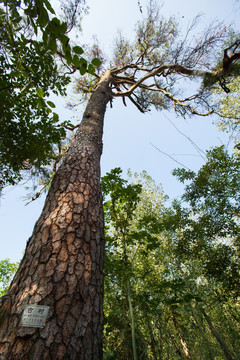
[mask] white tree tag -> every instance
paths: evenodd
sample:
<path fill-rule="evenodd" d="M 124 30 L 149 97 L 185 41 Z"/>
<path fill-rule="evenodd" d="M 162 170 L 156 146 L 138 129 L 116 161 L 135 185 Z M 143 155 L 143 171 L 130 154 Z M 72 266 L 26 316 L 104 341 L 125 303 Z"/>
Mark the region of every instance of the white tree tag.
<path fill-rule="evenodd" d="M 25 306 L 22 316 L 21 322 L 21 326 L 26 327 L 37 327 L 42 328 L 45 324 L 46 319 L 49 311 L 49 306 L 29 304 Z"/>

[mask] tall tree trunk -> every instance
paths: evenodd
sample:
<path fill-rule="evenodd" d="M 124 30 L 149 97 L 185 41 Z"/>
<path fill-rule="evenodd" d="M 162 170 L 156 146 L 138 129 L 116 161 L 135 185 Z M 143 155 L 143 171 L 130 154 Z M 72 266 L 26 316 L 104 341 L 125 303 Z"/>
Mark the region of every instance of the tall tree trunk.
<path fill-rule="evenodd" d="M 169 336 L 171 339 L 176 351 L 176 353 L 179 357 L 180 359 L 184 359 L 184 356 L 181 351 L 179 347 L 178 346 L 177 342 L 175 341 L 174 336 L 171 335 L 171 333 L 169 333 Z"/>
<path fill-rule="evenodd" d="M 201 309 L 203 315 L 207 322 L 211 332 L 214 337 L 215 337 L 219 344 L 225 356 L 226 360 L 234 360 L 232 356 L 231 355 L 230 351 L 227 346 L 226 344 L 220 336 L 217 331 L 212 322 L 210 318 L 207 314 L 204 309 Z"/>
<path fill-rule="evenodd" d="M 156 351 L 156 342 L 153 332 L 152 327 L 149 321 L 147 321 L 147 325 L 150 337 L 150 345 L 154 360 L 158 360 L 158 357 Z"/>
<path fill-rule="evenodd" d="M 131 325 L 131 336 L 132 344 L 133 356 L 133 360 L 138 360 L 137 349 L 136 341 L 135 322 L 135 317 L 132 303 L 131 294 L 131 288 L 130 277 L 128 271 L 128 260 L 126 244 L 125 235 L 125 229 L 124 232 L 122 242 L 124 255 L 123 259 L 123 263 L 125 270 L 125 274 L 127 286 L 127 296 L 129 308 Z"/>
<path fill-rule="evenodd" d="M 192 359 L 189 349 L 183 335 L 181 330 L 178 324 L 175 316 L 171 309 L 172 318 L 175 330 L 177 331 L 182 347 L 186 358 L 188 359 Z"/>
<path fill-rule="evenodd" d="M 127 294 L 129 306 L 131 322 L 131 328 L 132 340 L 133 358 L 134 360 L 138 360 L 137 351 L 136 341 L 135 326 L 135 319 L 132 302 L 131 297 L 131 288 L 130 281 L 131 280 L 127 279 Z"/>
<path fill-rule="evenodd" d="M 162 328 L 160 324 L 158 325 L 156 325 L 156 326 L 159 331 L 159 339 L 157 340 L 158 348 L 159 359 L 161 360 L 163 357 L 163 351 L 164 341 L 163 339 Z"/>
<path fill-rule="evenodd" d="M 100 160 L 102 148 L 103 121 L 107 103 L 110 99 L 109 83 L 111 79 L 110 71 L 106 71 L 90 99 L 78 130 L 66 155 L 53 180 L 41 215 L 35 226 L 32 237 L 29 239 L 24 257 L 1 308 L 2 322 L 0 329 L 0 358 L 6 360 L 14 360 L 27 359 L 32 360 L 43 359 L 60 360 L 65 359 L 88 360 L 92 359 L 97 360 L 102 359 L 103 301 L 104 226 L 101 191 L 100 186 Z M 51 308 L 44 328 L 21 327 L 21 315 L 26 304 L 46 305 Z"/>

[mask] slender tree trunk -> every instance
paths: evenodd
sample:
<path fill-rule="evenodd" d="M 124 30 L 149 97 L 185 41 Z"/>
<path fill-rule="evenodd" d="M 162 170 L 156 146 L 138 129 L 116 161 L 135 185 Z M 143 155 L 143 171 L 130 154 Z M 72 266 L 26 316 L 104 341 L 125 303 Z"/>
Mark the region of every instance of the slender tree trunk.
<path fill-rule="evenodd" d="M 181 358 L 179 359 L 184 359 L 184 356 L 181 351 L 179 347 L 178 346 L 178 345 L 173 336 L 169 333 L 169 336 L 171 339 L 176 351 L 176 354 Z"/>
<path fill-rule="evenodd" d="M 103 301 L 104 226 L 101 191 L 100 186 L 100 158 L 102 151 L 102 142 L 103 122 L 106 106 L 111 96 L 109 91 L 110 71 L 107 71 L 101 79 L 89 102 L 78 130 L 66 155 L 53 180 L 41 215 L 35 226 L 32 237 L 29 239 L 24 257 L 1 308 L 2 318 L 0 329 L 0 360 L 19 360 L 24 359 L 35 360 L 42 359 L 60 360 L 74 359 L 79 360 L 102 359 Z M 26 304 L 46 305 L 51 308 L 44 328 L 21 327 L 21 315 Z"/>
<path fill-rule="evenodd" d="M 157 328 L 159 332 L 159 338 L 157 342 L 158 346 L 158 350 L 159 358 L 161 360 L 163 357 L 163 346 L 164 342 L 163 338 L 162 329 L 160 325 L 157 325 Z"/>
<path fill-rule="evenodd" d="M 156 351 L 156 342 L 150 322 L 147 322 L 148 329 L 150 337 L 150 344 L 152 353 L 155 360 L 158 360 L 158 357 Z"/>
<path fill-rule="evenodd" d="M 127 283 L 127 294 L 129 306 L 131 322 L 131 327 L 132 339 L 133 357 L 133 359 L 136 360 L 138 359 L 137 352 L 136 340 L 135 329 L 135 320 L 133 308 L 132 304 L 131 295 L 130 281 L 128 278 Z"/>
<path fill-rule="evenodd" d="M 126 245 L 125 240 L 125 236 L 123 236 L 123 238 L 122 243 L 123 241 L 124 256 L 123 260 L 125 269 L 126 269 L 126 275 L 125 273 L 127 285 L 127 297 L 129 306 L 131 325 L 131 336 L 132 342 L 133 358 L 134 360 L 138 360 L 137 349 L 136 341 L 135 324 L 135 318 L 134 313 L 131 296 L 131 285 L 128 270 L 128 261 Z"/>
<path fill-rule="evenodd" d="M 234 360 L 230 353 L 230 352 L 226 344 L 220 336 L 217 331 L 212 322 L 210 318 L 206 313 L 204 309 L 201 309 L 202 313 L 208 324 L 211 332 L 214 337 L 215 337 L 219 344 L 224 354 L 226 359 L 229 360 Z"/>
<path fill-rule="evenodd" d="M 189 349 L 186 342 L 184 338 L 181 330 L 178 324 L 175 316 L 171 310 L 172 316 L 172 318 L 174 326 L 178 334 L 183 350 L 186 358 L 188 359 L 192 359 L 192 357 L 191 357 Z"/>

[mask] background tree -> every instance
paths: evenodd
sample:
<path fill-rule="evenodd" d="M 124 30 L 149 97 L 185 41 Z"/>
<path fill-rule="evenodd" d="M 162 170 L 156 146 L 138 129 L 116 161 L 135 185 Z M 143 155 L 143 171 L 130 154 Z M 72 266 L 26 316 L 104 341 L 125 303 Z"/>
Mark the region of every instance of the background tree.
<path fill-rule="evenodd" d="M 215 53 L 230 35 L 226 28 L 221 28 L 216 24 L 207 29 L 201 38 L 191 43 L 178 37 L 177 26 L 173 18 L 166 21 L 160 15 L 152 0 L 145 20 L 138 24 L 136 31 L 136 39 L 131 43 L 121 37 L 117 41 L 112 63 L 99 74 L 94 74 L 94 65 L 101 65 L 95 61 L 88 66 L 88 72 L 93 75 L 89 88 L 80 78 L 78 82 L 79 96 L 92 93 L 81 122 L 74 136 L 68 151 L 59 164 L 51 185 L 42 213 L 29 240 L 23 260 L 6 296 L 2 300 L 1 312 L 2 316 L 0 349 L 2 356 L 9 359 L 29 357 L 60 359 L 68 358 L 91 359 L 102 359 L 103 299 L 104 227 L 100 181 L 100 159 L 102 151 L 102 137 L 104 116 L 107 104 L 115 97 L 122 97 L 124 103 L 127 98 L 141 111 L 145 111 L 153 105 L 159 110 L 173 106 L 177 112 L 183 115 L 192 114 L 200 114 L 200 111 L 210 112 L 209 104 L 203 109 L 204 102 L 203 90 L 192 96 L 188 95 L 183 99 L 177 96 L 180 78 L 208 77 L 213 83 L 228 72 L 231 64 L 225 69 L 208 70 L 216 64 Z M 41 329 L 20 327 L 22 308 L 28 303 L 50 305 L 50 312 L 45 327 Z M 234 41 L 232 51 L 234 62 L 240 55 Z M 74 61 L 74 57 L 66 55 L 66 60 L 75 72 L 77 65 L 69 61 Z"/>
<path fill-rule="evenodd" d="M 13 276 L 15 273 L 18 267 L 18 263 L 12 263 L 8 260 L 10 259 L 0 260 L 0 296 L 3 296 L 6 292 L 11 280 L 12 280 Z"/>
<path fill-rule="evenodd" d="M 108 253 L 107 251 L 108 258 L 107 262 L 110 263 L 118 258 L 118 281 L 121 279 L 122 284 L 122 288 L 126 287 L 126 293 L 125 295 L 127 299 L 129 307 L 129 319 L 131 324 L 132 354 L 134 360 L 138 360 L 135 329 L 135 318 L 131 295 L 131 280 L 132 276 L 131 261 L 126 247 L 131 244 L 131 234 L 129 234 L 129 229 L 139 197 L 141 189 L 141 185 L 126 185 L 126 181 L 120 179 L 121 169 L 114 169 L 102 179 L 102 186 L 103 194 L 107 195 L 110 194 L 110 200 L 104 203 L 105 220 L 109 225 L 109 229 L 111 232 L 115 230 L 118 234 L 113 239 L 109 236 L 107 243 Z M 119 249 L 119 253 L 114 252 L 114 243 L 118 244 Z"/>
<path fill-rule="evenodd" d="M 184 358 L 206 358 L 213 359 L 217 357 L 229 359 L 238 357 L 239 340 L 237 319 L 239 315 L 237 298 L 220 296 L 225 285 L 220 283 L 216 277 L 209 278 L 202 263 L 197 256 L 186 255 L 178 248 L 178 239 L 182 237 L 180 219 L 175 218 L 175 224 L 180 226 L 175 232 L 168 228 L 168 216 L 169 210 L 165 205 L 166 198 L 162 191 L 146 173 L 136 174 L 126 182 L 119 178 L 120 174 L 119 169 L 115 169 L 103 178 L 103 188 L 107 200 L 105 204 L 107 226 L 106 231 L 105 300 L 106 325 L 104 334 L 105 358 L 120 359 L 132 359 L 131 346 L 131 314 L 128 299 L 126 266 L 131 275 L 131 300 L 134 312 L 136 344 L 138 357 L 144 359 L 163 359 L 168 356 L 173 359 Z M 129 202 L 124 200 L 124 196 L 131 192 L 137 184 L 141 184 L 142 188 L 135 210 L 127 223 L 127 229 L 121 220 L 122 208 L 128 208 Z M 215 254 L 212 250 L 211 259 L 217 261 L 217 244 Z M 204 251 L 204 246 L 199 245 L 198 250 Z M 128 265 L 123 261 L 127 254 Z M 123 249 L 123 233 L 126 240 Z M 208 242 L 214 240 L 208 236 Z M 236 280 L 239 274 L 235 274 Z M 113 186 L 108 186 L 113 182 Z"/>
<path fill-rule="evenodd" d="M 190 179 L 190 184 L 187 185 L 183 196 L 183 200 L 188 202 L 190 210 L 182 211 L 182 206 L 175 208 L 175 215 L 181 219 L 181 230 L 182 234 L 179 240 L 179 248 L 190 256 L 195 256 L 202 258 L 206 276 L 221 282 L 221 288 L 226 297 L 239 297 L 239 291 L 239 212 L 240 208 L 239 195 L 239 152 L 237 151 L 230 155 L 223 146 L 207 151 L 207 162 L 200 169 L 196 175 L 194 172 L 183 169 L 174 170 L 174 174 L 183 182 Z"/>

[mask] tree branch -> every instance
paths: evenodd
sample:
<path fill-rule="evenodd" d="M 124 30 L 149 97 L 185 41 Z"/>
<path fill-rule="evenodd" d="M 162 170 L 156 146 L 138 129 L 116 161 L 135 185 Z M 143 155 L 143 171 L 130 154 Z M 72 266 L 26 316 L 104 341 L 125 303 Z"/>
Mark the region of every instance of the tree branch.
<path fill-rule="evenodd" d="M 214 73 L 206 71 L 198 70 L 193 70 L 185 68 L 182 66 L 178 64 L 167 64 L 157 67 L 155 70 L 151 71 L 143 76 L 131 86 L 128 90 L 119 92 L 118 93 L 114 93 L 114 96 L 127 96 L 129 95 L 138 87 L 145 81 L 150 78 L 160 74 L 167 70 L 171 72 L 175 72 L 186 75 L 191 76 L 200 76 L 198 77 L 212 76 L 215 74 Z"/>

